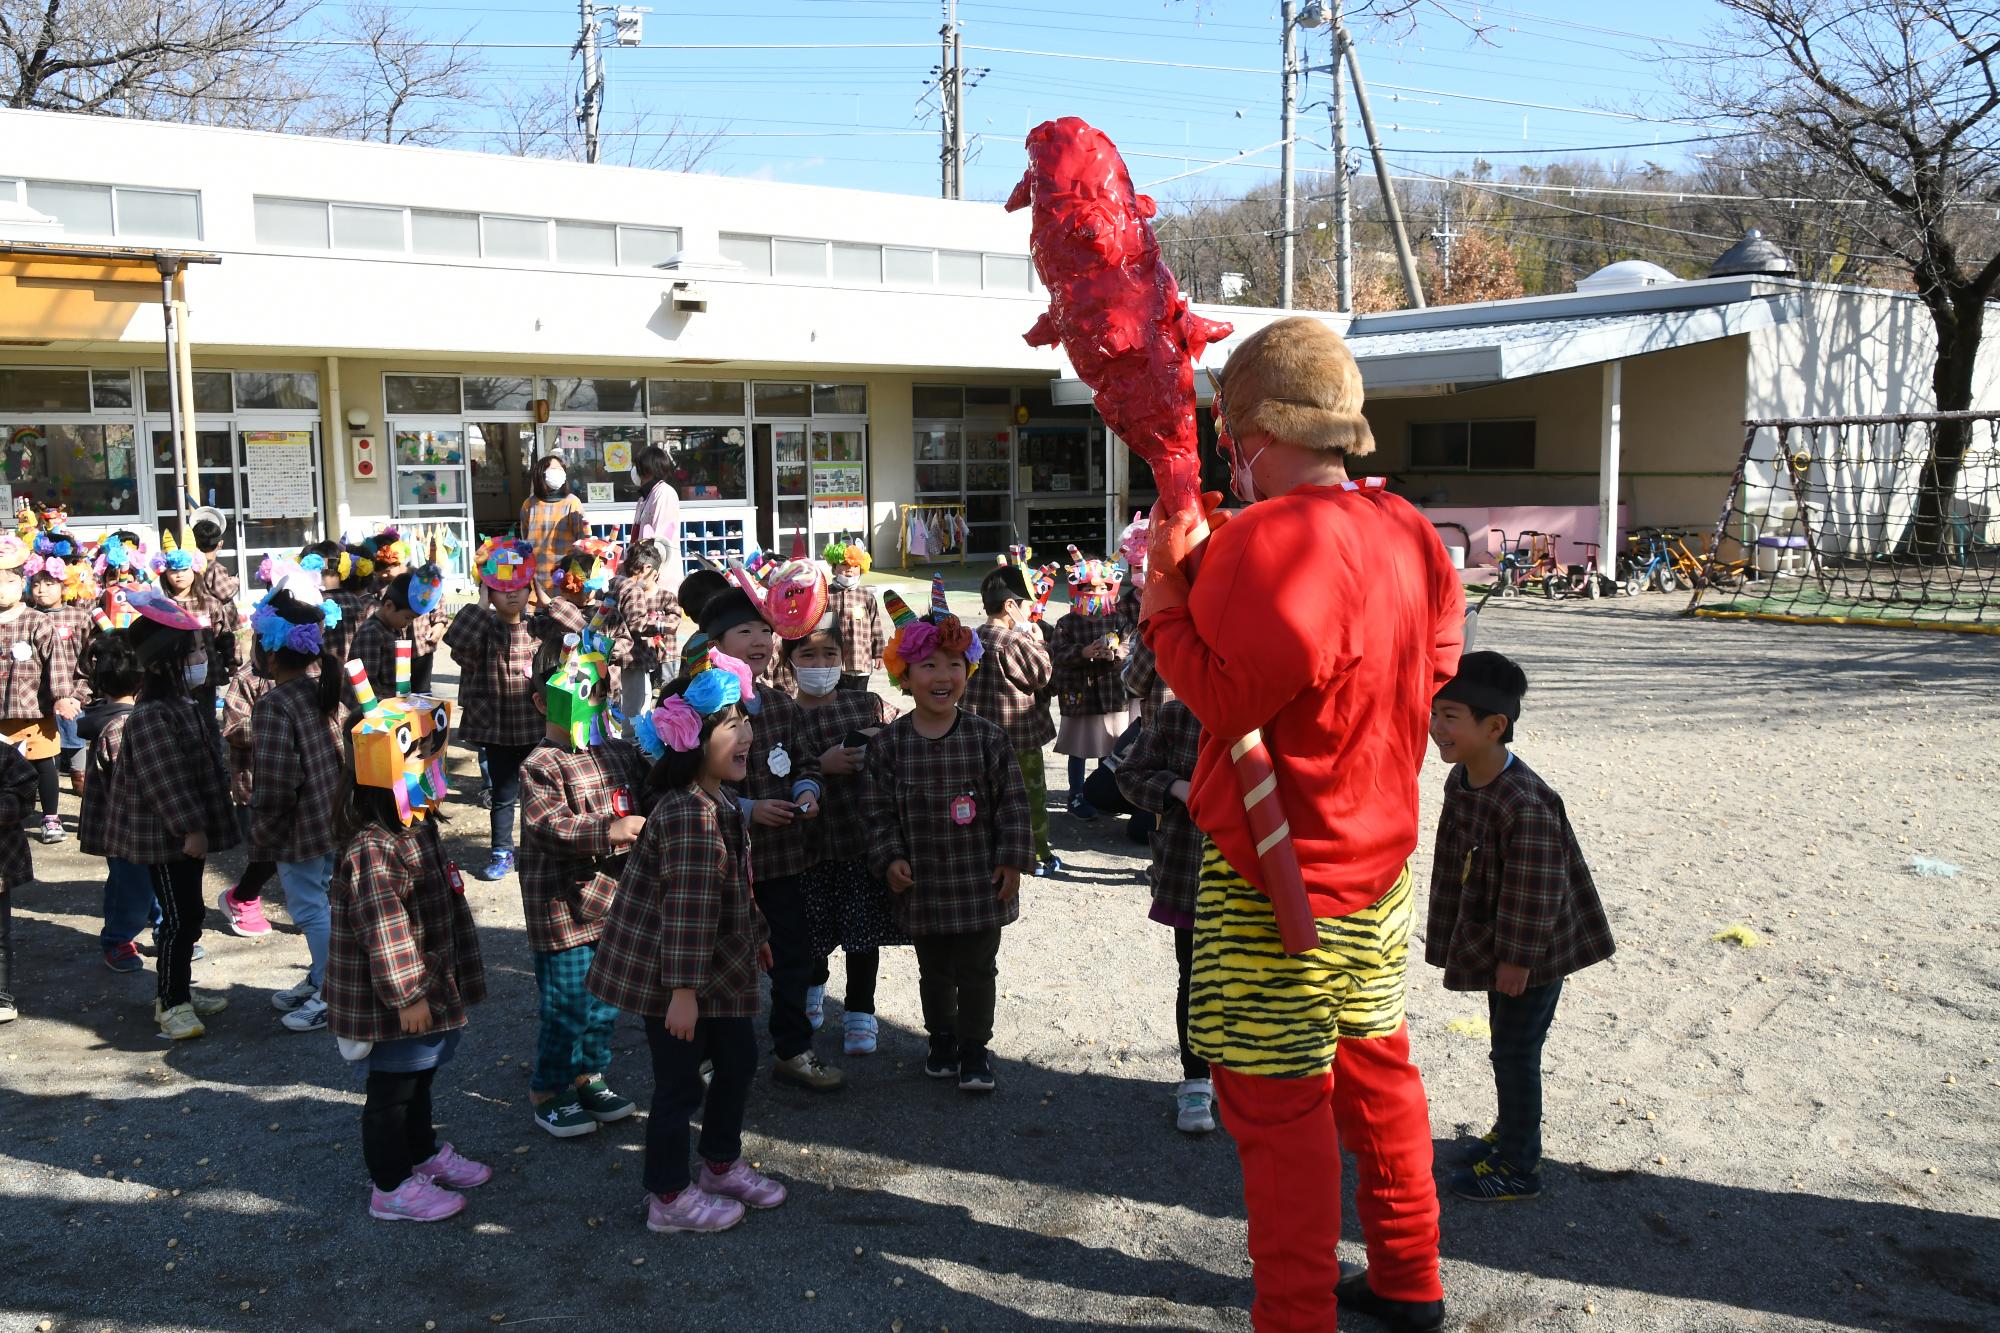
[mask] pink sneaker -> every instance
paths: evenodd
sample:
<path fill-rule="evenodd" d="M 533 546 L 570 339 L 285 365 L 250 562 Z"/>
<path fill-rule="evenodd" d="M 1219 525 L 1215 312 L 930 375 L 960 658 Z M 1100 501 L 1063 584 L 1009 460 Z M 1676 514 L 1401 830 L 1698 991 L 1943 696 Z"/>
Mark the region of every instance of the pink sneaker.
<path fill-rule="evenodd" d="M 224 917 L 226 930 L 237 937 L 255 937 L 270 934 L 272 929 L 262 910 L 261 898 L 239 903 L 234 896 L 234 890 L 230 889 L 223 892 L 218 899 L 218 907 Z"/>
<path fill-rule="evenodd" d="M 369 1209 L 370 1217 L 382 1220 L 405 1220 L 419 1222 L 435 1222 L 453 1217 L 466 1207 L 464 1196 L 440 1187 L 422 1175 L 413 1174 L 392 1193 L 372 1187 Z"/>
<path fill-rule="evenodd" d="M 739 1158 L 726 1172 L 718 1173 L 705 1163 L 700 1170 L 698 1181 L 700 1188 L 709 1194 L 736 1200 L 753 1209 L 772 1209 L 785 1202 L 788 1194 L 787 1188 L 752 1168 L 745 1159 Z"/>
<path fill-rule="evenodd" d="M 685 1188 L 670 1202 L 664 1201 L 656 1194 L 647 1194 L 647 1229 L 663 1233 L 688 1232 L 720 1232 L 731 1228 L 742 1220 L 745 1210 L 742 1202 L 713 1195 L 692 1184 Z"/>
<path fill-rule="evenodd" d="M 461 1190 L 481 1186 L 492 1178 L 492 1168 L 464 1157 L 457 1152 L 450 1142 L 441 1142 L 436 1153 L 429 1159 L 413 1168 L 413 1175 L 430 1181 L 437 1185 L 453 1190 Z"/>

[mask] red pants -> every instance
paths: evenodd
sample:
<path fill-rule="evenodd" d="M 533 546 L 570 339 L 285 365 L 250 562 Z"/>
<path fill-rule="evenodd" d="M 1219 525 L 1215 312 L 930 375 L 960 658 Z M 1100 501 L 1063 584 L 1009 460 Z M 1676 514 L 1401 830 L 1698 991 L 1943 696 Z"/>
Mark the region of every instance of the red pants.
<path fill-rule="evenodd" d="M 1373 1290 L 1384 1298 L 1424 1302 L 1443 1298 L 1438 1269 L 1439 1226 L 1427 1103 L 1419 1072 L 1410 1061 L 1406 1024 L 1384 1038 L 1341 1038 L 1332 1072 L 1312 1078 L 1251 1077 L 1216 1065 L 1212 1078 L 1226 1128 L 1236 1144 L 1243 1172 L 1255 1290 L 1252 1322 L 1259 1333 L 1328 1333 L 1336 1327 L 1334 1288 L 1340 1276 L 1337 1253 L 1341 1222 L 1341 1144 L 1355 1154 L 1360 1172 L 1358 1203 Z"/>

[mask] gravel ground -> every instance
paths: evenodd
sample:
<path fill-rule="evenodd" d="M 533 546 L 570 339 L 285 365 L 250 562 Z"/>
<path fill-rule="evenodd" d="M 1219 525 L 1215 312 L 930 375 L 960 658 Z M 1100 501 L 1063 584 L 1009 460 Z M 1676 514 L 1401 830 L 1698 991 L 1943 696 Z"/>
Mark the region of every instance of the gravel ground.
<path fill-rule="evenodd" d="M 169 1047 L 150 1022 L 151 976 L 104 972 L 94 946 L 100 866 L 66 846 L 34 850 L 41 883 L 19 895 L 14 914 L 23 1019 L 0 1033 L 0 1244 L 8 1255 L 0 1329 L 626 1328 L 647 1317 L 680 1329 L 1246 1329 L 1250 1287 L 1235 1162 L 1225 1136 L 1190 1141 L 1172 1131 L 1171 938 L 1144 919 L 1143 864 L 1118 828 L 1054 817 L 1072 876 L 1033 884 L 1002 954 L 997 1096 L 977 1101 L 923 1079 L 913 960 L 902 950 L 883 961 L 883 1052 L 846 1064 L 849 1089 L 821 1099 L 759 1081 L 749 1111 L 750 1156 L 793 1186 L 792 1202 L 719 1238 L 656 1237 L 642 1227 L 639 1119 L 561 1143 L 530 1126 L 525 1095 L 536 1004 L 513 882 L 472 886 L 493 989 L 437 1090 L 444 1133 L 499 1172 L 455 1223 L 395 1228 L 365 1218 L 356 1085 L 324 1038 L 286 1034 L 265 996 L 300 976 L 306 951 L 288 926 L 262 942 L 209 933 L 196 980 L 233 1001 L 204 1040 Z M 1517 654 L 1535 681 L 1517 747 L 1565 796 L 1609 906 L 1621 953 L 1572 983 L 1548 1047 L 1546 1196 L 1535 1204 L 1443 1206 L 1448 1328 L 1467 1330 L 1980 1330 L 2000 1327 L 2000 1104 L 1991 744 L 2000 727 L 2000 644 L 1974 638 L 1678 622 L 1651 599 L 1589 606 L 1493 605 L 1480 644 Z M 1416 968 L 1409 1010 L 1441 1154 L 1488 1123 L 1493 1100 L 1482 1040 L 1460 1032 L 1485 1009 Z M 643 1100 L 649 1083 L 642 1037 L 621 1024 L 612 1080 Z M 482 861 L 484 814 L 459 802 L 449 831 L 461 864 Z M 1916 854 L 1957 863 L 1955 879 L 1913 875 Z M 1711 938 L 1740 922 L 1761 939 L 1754 950 Z M 1427 828 L 1444 772 L 1432 761 L 1424 776 Z M 211 868 L 211 894 L 241 865 L 234 853 Z M 470 793 L 470 754 L 458 753 L 454 780 Z"/>

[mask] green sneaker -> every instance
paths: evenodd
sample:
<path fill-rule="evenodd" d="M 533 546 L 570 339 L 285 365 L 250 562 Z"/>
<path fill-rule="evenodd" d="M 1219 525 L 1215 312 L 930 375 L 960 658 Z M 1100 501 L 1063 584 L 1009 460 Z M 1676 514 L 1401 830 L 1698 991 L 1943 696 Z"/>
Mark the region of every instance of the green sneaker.
<path fill-rule="evenodd" d="M 589 1115 L 575 1097 L 559 1094 L 550 1100 L 532 1108 L 535 1123 L 551 1135 L 560 1138 L 568 1138 L 594 1133 L 598 1127 L 597 1121 Z"/>
<path fill-rule="evenodd" d="M 617 1121 L 632 1115 L 636 1110 L 636 1103 L 610 1090 L 602 1076 L 592 1078 L 588 1083 L 576 1089 L 576 1100 L 585 1114 L 598 1123 Z"/>

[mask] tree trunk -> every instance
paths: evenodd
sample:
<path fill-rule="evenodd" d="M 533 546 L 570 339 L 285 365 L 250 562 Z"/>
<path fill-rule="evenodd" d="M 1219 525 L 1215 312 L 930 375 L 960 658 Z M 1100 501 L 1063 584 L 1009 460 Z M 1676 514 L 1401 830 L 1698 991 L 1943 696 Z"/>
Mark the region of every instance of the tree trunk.
<path fill-rule="evenodd" d="M 1948 559 L 1954 538 L 1952 523 L 1961 464 L 1973 434 L 1970 420 L 1941 421 L 1934 426 L 1930 454 L 1919 476 L 1919 490 L 1912 521 L 1899 553 L 1926 562 Z M 1983 332 L 1984 302 L 1974 291 L 1955 287 L 1930 306 L 1938 334 L 1938 353 L 1932 376 L 1936 410 L 1942 412 L 1967 411 L 1973 406 L 1975 371 Z"/>

